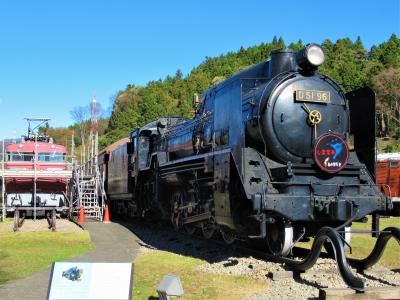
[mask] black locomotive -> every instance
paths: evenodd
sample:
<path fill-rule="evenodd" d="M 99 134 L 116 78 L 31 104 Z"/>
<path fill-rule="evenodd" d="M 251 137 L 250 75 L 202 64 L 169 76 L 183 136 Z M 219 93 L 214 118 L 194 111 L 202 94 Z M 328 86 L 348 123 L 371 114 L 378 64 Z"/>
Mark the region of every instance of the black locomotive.
<path fill-rule="evenodd" d="M 336 228 L 345 241 L 349 242 L 352 222 L 362 219 L 367 215 L 389 214 L 392 207 L 391 200 L 380 193 L 375 181 L 375 94 L 368 86 L 348 93 L 330 78 L 316 71 L 324 60 L 323 50 L 317 44 L 310 44 L 298 52 L 287 49 L 272 52 L 268 60 L 246 70 L 212 87 L 203 94 L 193 119 L 170 117 L 162 118 L 135 130 L 130 135 L 130 141 L 103 153 L 103 167 L 108 173 L 108 194 L 113 212 L 159 219 L 170 220 L 175 228 L 184 228 L 190 233 L 199 228 L 207 239 L 218 230 L 227 244 L 240 240 L 256 239 L 265 244 L 265 250 L 277 256 L 287 256 L 296 242 L 319 234 L 321 228 Z M 114 159 L 123 165 L 110 171 Z M 111 152 L 120 153 L 121 157 L 115 156 L 110 160 Z M 334 236 L 320 234 L 332 241 Z M 374 230 L 379 227 L 375 221 Z"/>

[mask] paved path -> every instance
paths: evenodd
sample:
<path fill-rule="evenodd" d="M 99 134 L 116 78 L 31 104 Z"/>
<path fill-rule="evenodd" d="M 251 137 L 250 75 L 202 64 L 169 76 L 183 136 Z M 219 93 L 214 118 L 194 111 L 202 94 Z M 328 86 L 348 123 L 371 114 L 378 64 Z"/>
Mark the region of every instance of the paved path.
<path fill-rule="evenodd" d="M 132 262 L 136 256 L 139 250 L 138 239 L 133 233 L 118 223 L 105 224 L 93 222 L 84 224 L 84 228 L 89 231 L 92 242 L 95 244 L 95 249 L 80 256 L 71 259 L 68 261 L 91 262 Z M 30 299 L 39 300 L 46 299 L 50 273 L 50 267 L 35 273 L 27 277 L 12 281 L 0 286 L 0 299 Z"/>

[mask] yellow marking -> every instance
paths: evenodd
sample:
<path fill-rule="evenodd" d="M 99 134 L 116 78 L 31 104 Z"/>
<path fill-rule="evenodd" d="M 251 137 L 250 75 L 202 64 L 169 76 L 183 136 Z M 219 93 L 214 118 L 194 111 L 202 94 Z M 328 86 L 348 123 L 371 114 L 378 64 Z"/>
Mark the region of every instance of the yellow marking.
<path fill-rule="evenodd" d="M 322 117 L 321 113 L 317 110 L 313 110 L 309 112 L 309 119 L 312 124 L 315 125 L 320 123 L 322 119 Z"/>

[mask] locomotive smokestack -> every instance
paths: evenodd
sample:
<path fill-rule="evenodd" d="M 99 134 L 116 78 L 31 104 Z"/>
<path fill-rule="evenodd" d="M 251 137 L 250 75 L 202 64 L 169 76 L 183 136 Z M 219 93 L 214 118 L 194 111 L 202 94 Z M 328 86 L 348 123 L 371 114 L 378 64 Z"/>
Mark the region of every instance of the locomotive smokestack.
<path fill-rule="evenodd" d="M 297 71 L 296 54 L 292 49 L 282 49 L 280 50 L 276 50 L 271 52 L 270 57 L 268 73 L 268 78 L 272 78 L 281 73 L 292 71 Z"/>

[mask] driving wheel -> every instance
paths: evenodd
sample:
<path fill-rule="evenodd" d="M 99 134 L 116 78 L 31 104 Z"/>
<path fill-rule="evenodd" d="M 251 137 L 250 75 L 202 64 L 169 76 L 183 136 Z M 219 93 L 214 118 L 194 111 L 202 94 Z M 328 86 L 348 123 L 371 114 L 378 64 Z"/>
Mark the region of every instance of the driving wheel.
<path fill-rule="evenodd" d="M 215 228 L 212 222 L 206 222 L 208 223 L 203 223 L 202 228 L 202 233 L 204 238 L 207 239 L 211 239 L 215 232 Z"/>
<path fill-rule="evenodd" d="M 192 225 L 184 225 L 184 226 L 186 233 L 190 234 L 188 235 L 193 235 L 195 233 L 196 229 L 196 227 Z"/>
<path fill-rule="evenodd" d="M 183 192 L 181 191 L 175 191 L 172 195 L 170 203 L 171 205 L 171 213 L 170 215 L 172 224 L 175 230 L 178 230 L 181 226 L 182 228 L 182 213 L 180 207 L 182 206 L 183 202 Z"/>
<path fill-rule="evenodd" d="M 293 228 L 290 224 L 286 223 L 281 219 L 277 219 L 274 223 L 267 224 L 267 235 L 266 237 L 267 247 L 270 253 L 276 256 L 287 256 L 290 252 L 293 246 Z"/>
<path fill-rule="evenodd" d="M 222 238 L 225 243 L 225 244 L 229 245 L 235 242 L 236 238 L 235 233 L 229 230 L 220 230 Z"/>

